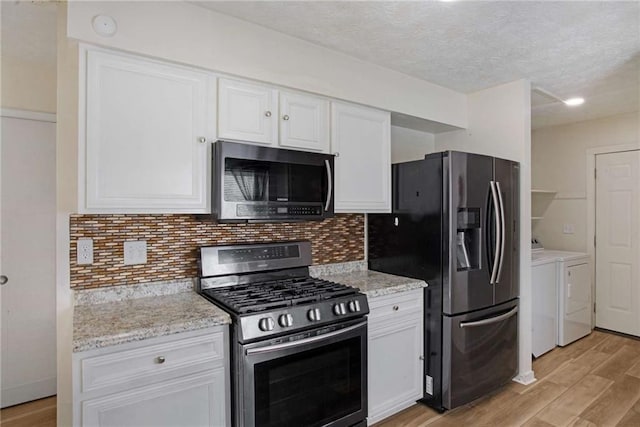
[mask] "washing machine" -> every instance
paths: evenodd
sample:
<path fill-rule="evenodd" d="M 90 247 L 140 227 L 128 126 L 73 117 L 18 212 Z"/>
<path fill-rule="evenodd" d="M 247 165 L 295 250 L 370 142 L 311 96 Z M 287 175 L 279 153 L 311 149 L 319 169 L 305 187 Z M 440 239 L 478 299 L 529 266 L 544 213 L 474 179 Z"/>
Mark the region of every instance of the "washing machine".
<path fill-rule="evenodd" d="M 558 342 L 558 300 L 557 271 L 557 262 L 555 258 L 546 256 L 541 250 L 535 251 L 532 251 L 532 276 L 531 280 L 532 286 L 532 353 L 536 358 L 555 348 Z"/>
<path fill-rule="evenodd" d="M 551 250 L 547 249 L 537 249 L 532 251 L 532 268 L 533 304 L 534 322 L 536 321 L 536 312 L 539 320 L 548 323 L 553 322 L 544 306 L 550 303 L 553 297 L 551 281 L 555 271 L 555 279 L 557 319 L 557 327 L 556 344 L 562 346 L 567 345 L 591 333 L 593 304 L 591 266 L 590 258 L 586 253 Z M 549 339 L 548 334 L 543 334 L 545 346 L 539 348 L 546 349 L 549 345 Z M 540 336 L 537 332 L 534 326 L 534 335 Z"/>

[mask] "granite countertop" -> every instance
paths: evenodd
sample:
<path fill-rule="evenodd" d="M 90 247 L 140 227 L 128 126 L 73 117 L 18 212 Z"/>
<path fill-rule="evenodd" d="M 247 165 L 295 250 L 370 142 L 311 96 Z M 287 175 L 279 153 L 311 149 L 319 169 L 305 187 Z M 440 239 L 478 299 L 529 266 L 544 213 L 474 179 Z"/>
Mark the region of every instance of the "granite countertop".
<path fill-rule="evenodd" d="M 73 352 L 79 352 L 183 332 L 191 331 L 230 323 L 230 318 L 228 314 L 193 291 L 194 282 L 192 278 L 178 281 L 163 282 L 78 291 L 74 294 L 75 302 L 73 325 Z M 309 267 L 311 275 L 358 288 L 370 298 L 423 288 L 427 286 L 424 281 L 367 270 L 365 260 Z"/>
<path fill-rule="evenodd" d="M 382 273 L 370 270 L 361 270 L 335 274 L 320 274 L 316 276 L 320 278 L 355 287 L 371 298 L 423 288 L 428 286 L 426 282 L 416 279 Z"/>
<path fill-rule="evenodd" d="M 193 291 L 186 291 L 172 294 L 112 301 L 94 304 L 75 305 L 73 324 L 73 351 L 78 352 L 183 332 L 191 331 L 230 323 L 229 315 Z"/>

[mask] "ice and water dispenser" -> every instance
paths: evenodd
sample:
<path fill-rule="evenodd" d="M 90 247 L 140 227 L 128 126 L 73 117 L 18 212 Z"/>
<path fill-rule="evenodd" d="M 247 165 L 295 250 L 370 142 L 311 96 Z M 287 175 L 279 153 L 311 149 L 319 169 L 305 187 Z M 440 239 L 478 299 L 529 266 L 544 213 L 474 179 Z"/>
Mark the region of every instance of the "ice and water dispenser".
<path fill-rule="evenodd" d="M 480 268 L 481 240 L 480 213 L 480 208 L 459 208 L 457 214 L 457 237 L 456 241 L 457 253 L 457 271 L 471 270 Z"/>

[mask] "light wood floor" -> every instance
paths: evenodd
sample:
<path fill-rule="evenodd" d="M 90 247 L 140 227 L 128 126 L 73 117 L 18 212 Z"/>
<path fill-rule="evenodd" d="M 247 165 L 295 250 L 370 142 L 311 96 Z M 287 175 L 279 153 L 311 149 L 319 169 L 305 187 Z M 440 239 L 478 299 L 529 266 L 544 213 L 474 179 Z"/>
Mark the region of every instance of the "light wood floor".
<path fill-rule="evenodd" d="M 538 381 L 529 386 L 511 383 L 494 393 L 465 406 L 441 414 L 423 405 L 415 405 L 402 412 L 379 423 L 375 427 L 432 427 L 497 426 L 504 427 L 519 426 L 534 427 L 567 426 L 575 427 L 616 426 L 640 427 L 640 341 L 594 330 L 591 335 L 566 347 L 556 349 L 534 361 L 533 366 Z M 55 427 L 56 413 L 56 398 L 52 397 L 4 409 L 0 413 L 0 426 L 5 427 Z"/>
<path fill-rule="evenodd" d="M 56 396 L 42 399 L 27 403 L 6 408 L 0 411 L 0 426 L 5 427 L 56 427 Z"/>
<path fill-rule="evenodd" d="M 531 427 L 570 426 L 574 427 L 617 426 L 640 427 L 640 341 L 594 330 L 592 334 L 564 348 L 557 348 L 534 361 L 533 368 L 538 381 L 528 386 L 512 383 L 492 394 L 469 404 L 441 414 L 423 405 L 418 404 L 379 423 L 374 427 L 422 427 L 498 426 L 502 427 L 521 426 Z"/>

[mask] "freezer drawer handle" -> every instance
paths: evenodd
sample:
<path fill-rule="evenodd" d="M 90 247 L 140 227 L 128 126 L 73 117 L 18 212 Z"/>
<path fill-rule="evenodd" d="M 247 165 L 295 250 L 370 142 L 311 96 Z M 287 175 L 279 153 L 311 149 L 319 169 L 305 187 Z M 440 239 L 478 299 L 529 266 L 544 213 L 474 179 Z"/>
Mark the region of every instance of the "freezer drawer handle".
<path fill-rule="evenodd" d="M 500 322 L 515 315 L 519 311 L 517 306 L 508 312 L 498 316 L 481 320 L 469 322 L 461 322 L 459 326 L 460 328 L 481 326 Z"/>

